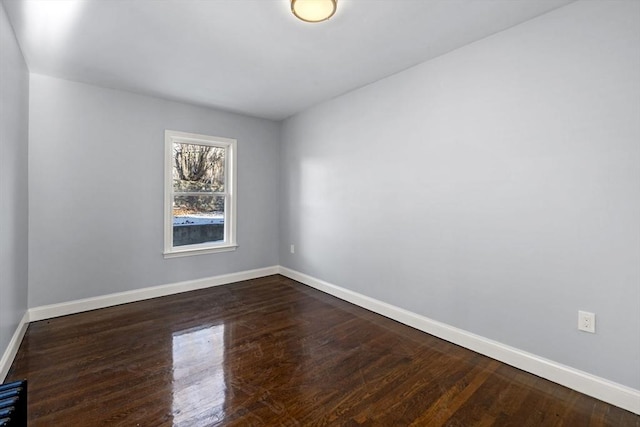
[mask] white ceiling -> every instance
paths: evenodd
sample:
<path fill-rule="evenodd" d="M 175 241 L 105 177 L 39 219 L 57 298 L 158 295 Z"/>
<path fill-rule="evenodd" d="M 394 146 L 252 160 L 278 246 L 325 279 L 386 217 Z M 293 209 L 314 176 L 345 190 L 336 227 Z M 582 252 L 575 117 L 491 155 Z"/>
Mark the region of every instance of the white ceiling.
<path fill-rule="evenodd" d="M 290 11 L 289 0 L 2 0 L 15 31 L 31 72 L 167 98 L 272 119 L 282 119 L 318 103 L 377 80 L 567 4 L 573 0 L 339 0 L 337 14 L 325 23 L 308 24 L 295 19 Z"/>

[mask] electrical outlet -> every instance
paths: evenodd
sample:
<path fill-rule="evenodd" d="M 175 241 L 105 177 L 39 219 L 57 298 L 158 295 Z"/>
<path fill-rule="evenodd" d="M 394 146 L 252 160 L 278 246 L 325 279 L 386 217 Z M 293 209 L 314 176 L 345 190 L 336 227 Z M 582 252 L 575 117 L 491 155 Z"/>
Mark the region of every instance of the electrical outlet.
<path fill-rule="evenodd" d="M 290 247 L 290 253 L 293 254 L 295 253 L 295 248 L 294 244 L 291 244 Z"/>
<path fill-rule="evenodd" d="M 595 314 L 593 313 L 583 311 L 579 311 L 578 322 L 578 329 L 586 332 L 595 333 Z"/>

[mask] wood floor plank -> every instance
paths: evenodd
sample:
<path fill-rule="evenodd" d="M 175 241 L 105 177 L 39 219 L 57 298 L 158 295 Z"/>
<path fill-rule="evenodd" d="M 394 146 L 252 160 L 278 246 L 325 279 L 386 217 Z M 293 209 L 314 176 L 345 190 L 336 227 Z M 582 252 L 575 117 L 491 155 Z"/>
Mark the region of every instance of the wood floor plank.
<path fill-rule="evenodd" d="M 429 335 L 310 288 L 279 275 L 262 278 L 31 323 L 6 380 L 29 379 L 29 426 L 334 426 L 625 426 L 640 427 L 640 417 Z"/>

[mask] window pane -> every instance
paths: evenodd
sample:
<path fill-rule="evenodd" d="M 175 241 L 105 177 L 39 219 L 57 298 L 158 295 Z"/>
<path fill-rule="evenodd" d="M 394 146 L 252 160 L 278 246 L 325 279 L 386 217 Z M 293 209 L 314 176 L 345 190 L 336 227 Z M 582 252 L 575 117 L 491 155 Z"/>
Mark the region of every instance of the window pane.
<path fill-rule="evenodd" d="M 175 196 L 173 206 L 173 246 L 180 246 L 197 244 L 211 242 L 224 242 L 225 197 L 221 196 L 204 196 Z"/>
<path fill-rule="evenodd" d="M 224 192 L 225 156 L 225 149 L 220 147 L 216 147 L 205 145 L 173 143 L 173 186 L 174 192 Z"/>

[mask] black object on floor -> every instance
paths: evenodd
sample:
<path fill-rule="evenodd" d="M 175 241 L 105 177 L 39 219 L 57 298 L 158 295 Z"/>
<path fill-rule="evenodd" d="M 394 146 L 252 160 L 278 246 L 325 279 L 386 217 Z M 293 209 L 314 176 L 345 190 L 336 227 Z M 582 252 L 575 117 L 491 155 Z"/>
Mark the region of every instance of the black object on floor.
<path fill-rule="evenodd" d="M 27 426 L 27 381 L 23 380 L 0 385 L 0 427 L 23 427 Z"/>

